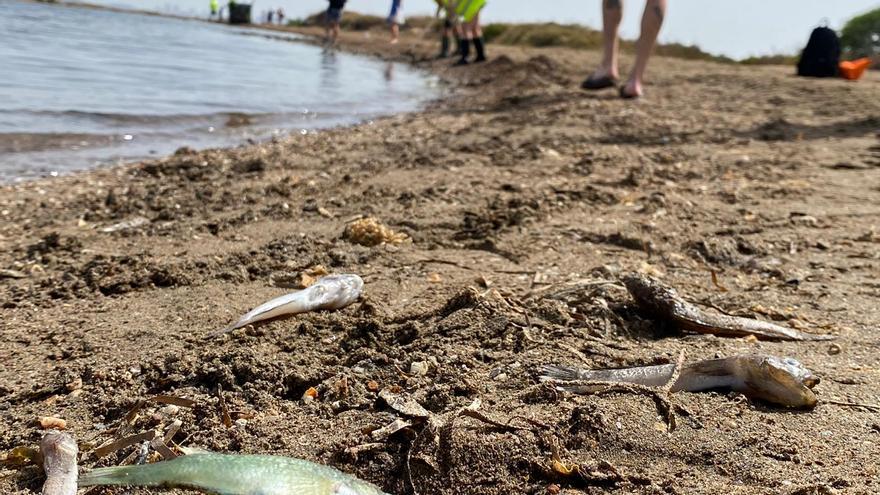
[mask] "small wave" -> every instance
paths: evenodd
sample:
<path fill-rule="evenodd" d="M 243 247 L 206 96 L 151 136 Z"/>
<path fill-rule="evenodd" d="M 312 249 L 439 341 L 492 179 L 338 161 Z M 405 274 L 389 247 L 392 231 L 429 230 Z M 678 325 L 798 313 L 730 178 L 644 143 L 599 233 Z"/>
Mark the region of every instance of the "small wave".
<path fill-rule="evenodd" d="M 244 121 L 253 122 L 268 119 L 278 115 L 269 113 L 221 112 L 202 114 L 136 114 L 82 111 L 78 110 L 53 111 L 45 110 L 0 110 L 0 115 L 6 115 L 46 117 L 68 120 L 88 121 L 106 125 L 157 125 L 215 123 L 232 122 L 236 123 Z"/>
<path fill-rule="evenodd" d="M 21 153 L 78 147 L 96 147 L 105 146 L 121 139 L 119 136 L 95 134 L 73 133 L 0 133 L 0 153 Z"/>

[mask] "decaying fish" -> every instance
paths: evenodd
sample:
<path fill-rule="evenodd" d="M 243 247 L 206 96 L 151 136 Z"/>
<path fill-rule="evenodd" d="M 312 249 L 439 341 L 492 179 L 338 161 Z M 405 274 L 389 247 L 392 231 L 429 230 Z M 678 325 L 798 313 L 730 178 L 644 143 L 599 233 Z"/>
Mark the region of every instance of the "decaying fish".
<path fill-rule="evenodd" d="M 324 309 L 328 310 L 341 309 L 357 301 L 363 290 L 364 282 L 358 275 L 350 274 L 341 274 L 322 277 L 312 285 L 306 288 L 271 300 L 255 308 L 241 317 L 237 322 L 222 330 L 215 332 L 210 335 L 216 335 L 228 332 L 252 323 L 281 316 L 301 313 Z"/>
<path fill-rule="evenodd" d="M 833 340 L 835 336 L 811 334 L 769 322 L 748 318 L 709 313 L 681 298 L 676 290 L 663 284 L 656 279 L 633 273 L 622 280 L 638 306 L 656 318 L 671 321 L 686 331 L 729 337 L 739 337 L 752 336 L 764 340 L 812 341 Z"/>
<path fill-rule="evenodd" d="M 100 485 L 184 487 L 225 495 L 387 495 L 374 485 L 341 472 L 334 468 L 303 460 L 277 456 L 253 455 L 228 455 L 185 449 L 189 454 L 174 459 L 150 464 L 99 468 L 83 475 L 79 483 L 80 487 Z"/>
<path fill-rule="evenodd" d="M 793 359 L 762 355 L 741 355 L 726 358 L 705 360 L 684 365 L 676 381 L 672 384 L 671 391 L 682 391 L 695 392 L 720 389 L 734 390 L 751 398 L 791 408 L 812 408 L 818 403 L 812 388 L 819 383 L 819 378 L 815 376 L 799 362 Z M 560 366 L 544 366 L 540 380 L 556 384 L 558 388 L 575 393 L 588 393 L 608 383 L 620 383 L 641 385 L 651 387 L 662 387 L 671 379 L 675 370 L 675 364 L 631 368 L 591 370 Z"/>
<path fill-rule="evenodd" d="M 78 445 L 70 434 L 55 431 L 44 434 L 39 448 L 43 458 L 43 464 L 47 477 L 42 490 L 42 495 L 75 495 L 77 490 L 77 478 L 78 474 L 77 465 Z"/>

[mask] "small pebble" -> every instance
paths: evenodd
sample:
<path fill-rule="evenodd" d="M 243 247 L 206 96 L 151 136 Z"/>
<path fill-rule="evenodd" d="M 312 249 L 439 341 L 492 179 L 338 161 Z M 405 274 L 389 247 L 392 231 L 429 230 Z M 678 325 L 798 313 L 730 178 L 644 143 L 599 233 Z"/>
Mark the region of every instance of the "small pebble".
<path fill-rule="evenodd" d="M 235 421 L 235 427 L 242 428 L 246 427 L 248 423 L 247 419 L 243 418 L 240 418 Z"/>
<path fill-rule="evenodd" d="M 367 382 L 367 389 L 371 392 L 378 392 L 379 388 L 380 388 L 378 383 L 374 380 L 371 380 Z"/>
<path fill-rule="evenodd" d="M 66 385 L 67 390 L 73 392 L 73 391 L 81 389 L 83 385 L 83 382 L 81 378 L 76 378 L 76 379 L 67 384 Z"/>
<path fill-rule="evenodd" d="M 429 364 L 425 361 L 416 361 L 411 364 L 410 369 L 410 374 L 414 376 L 425 376 L 428 372 L 429 368 Z"/>
<path fill-rule="evenodd" d="M 313 387 L 311 387 L 305 391 L 302 397 L 303 403 L 309 403 L 315 400 L 318 396 L 318 391 Z"/>
<path fill-rule="evenodd" d="M 171 404 L 170 404 L 160 409 L 160 413 L 165 416 L 172 416 L 176 415 L 179 411 L 179 407 L 175 405 Z"/>
<path fill-rule="evenodd" d="M 841 353 L 842 349 L 840 345 L 836 343 L 831 343 L 833 344 L 830 344 L 827 351 L 829 355 L 836 355 Z"/>

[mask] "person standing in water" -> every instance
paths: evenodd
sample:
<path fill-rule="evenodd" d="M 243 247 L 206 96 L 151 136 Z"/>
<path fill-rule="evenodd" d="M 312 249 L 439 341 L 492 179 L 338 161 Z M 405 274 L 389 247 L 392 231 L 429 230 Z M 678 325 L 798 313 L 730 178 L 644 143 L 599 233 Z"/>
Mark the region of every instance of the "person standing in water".
<path fill-rule="evenodd" d="M 218 0 L 210 0 L 210 19 L 214 19 L 216 16 L 219 20 L 219 4 Z"/>
<path fill-rule="evenodd" d="M 399 27 L 404 21 L 402 11 L 402 0 L 392 0 L 390 15 L 388 16 L 387 21 L 390 24 L 391 36 L 390 44 L 396 44 L 399 40 Z"/>
<path fill-rule="evenodd" d="M 642 96 L 644 74 L 665 16 L 667 5 L 667 0 L 646 0 L 645 9 L 642 17 L 640 38 L 637 42 L 637 52 L 635 64 L 626 82 L 619 87 L 619 93 L 622 98 L 630 99 Z M 603 16 L 603 58 L 600 65 L 581 85 L 582 89 L 595 90 L 617 86 L 619 82 L 618 59 L 619 45 L 618 30 L 622 17 L 622 0 L 603 0 L 602 6 Z"/>
<path fill-rule="evenodd" d="M 456 63 L 456 65 L 465 65 L 469 63 L 468 58 L 470 51 L 470 45 L 473 44 L 476 52 L 476 56 L 473 62 L 478 63 L 486 60 L 484 49 L 484 43 L 481 30 L 479 16 L 481 11 L 486 4 L 486 0 L 458 0 L 456 7 L 456 13 L 462 22 L 461 28 L 462 32 L 461 48 L 460 53 L 461 57 Z"/>
<path fill-rule="evenodd" d="M 341 17 L 346 0 L 329 0 L 329 5 L 326 14 L 325 40 L 328 45 L 335 45 L 339 34 Z"/>

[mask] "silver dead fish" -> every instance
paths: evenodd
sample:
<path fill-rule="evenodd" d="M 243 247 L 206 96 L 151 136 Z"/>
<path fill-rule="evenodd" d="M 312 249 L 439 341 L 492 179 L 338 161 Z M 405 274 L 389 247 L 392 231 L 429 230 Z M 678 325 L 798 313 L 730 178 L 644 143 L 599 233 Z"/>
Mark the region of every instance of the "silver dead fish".
<path fill-rule="evenodd" d="M 817 403 L 817 397 L 811 389 L 821 381 L 799 362 L 793 359 L 762 355 L 740 355 L 726 358 L 705 360 L 683 365 L 678 378 L 672 386 L 671 391 L 697 392 L 715 389 L 729 389 L 743 394 L 748 397 L 791 408 L 813 408 Z M 664 386 L 673 376 L 675 364 L 615 369 L 604 369 L 592 370 L 561 366 L 546 366 L 542 368 L 541 381 L 554 383 L 558 388 L 575 393 L 587 393 L 601 387 L 589 382 L 625 383 L 656 387 Z"/>
<path fill-rule="evenodd" d="M 362 294 L 364 283 L 360 276 L 353 274 L 341 274 L 322 277 L 312 285 L 306 288 L 271 300 L 258 306 L 244 315 L 236 322 L 224 329 L 214 332 L 211 336 L 222 334 L 253 323 L 285 315 L 290 315 L 319 310 L 333 310 L 343 308 L 357 301 Z"/>

